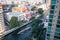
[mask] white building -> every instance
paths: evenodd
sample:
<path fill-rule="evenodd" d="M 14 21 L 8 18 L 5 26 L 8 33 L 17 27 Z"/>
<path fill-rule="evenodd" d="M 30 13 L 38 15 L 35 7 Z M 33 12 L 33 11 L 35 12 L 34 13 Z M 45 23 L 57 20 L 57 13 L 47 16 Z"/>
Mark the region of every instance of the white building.
<path fill-rule="evenodd" d="M 5 33 L 5 28 L 3 16 L 2 10 L 3 12 L 2 7 L 2 5 L 0 3 L 0 36 L 3 35 L 4 31 Z"/>
<path fill-rule="evenodd" d="M 26 18 L 26 14 L 28 14 L 28 13 L 16 12 L 8 12 L 7 14 L 6 12 L 6 17 L 9 22 L 12 16 L 18 17 L 18 21 L 27 20 L 28 22 L 29 18 Z"/>
<path fill-rule="evenodd" d="M 46 4 L 42 4 L 42 5 L 37 6 L 37 8 L 42 8 L 44 10 L 48 10 L 47 5 Z"/>
<path fill-rule="evenodd" d="M 13 1 L 14 3 L 18 3 L 24 1 L 31 3 L 35 3 L 33 2 L 40 3 L 38 2 L 43 3 L 45 3 L 46 0 L 4 0 L 0 0 L 1 3 L 6 4 L 11 4 L 12 2 Z"/>

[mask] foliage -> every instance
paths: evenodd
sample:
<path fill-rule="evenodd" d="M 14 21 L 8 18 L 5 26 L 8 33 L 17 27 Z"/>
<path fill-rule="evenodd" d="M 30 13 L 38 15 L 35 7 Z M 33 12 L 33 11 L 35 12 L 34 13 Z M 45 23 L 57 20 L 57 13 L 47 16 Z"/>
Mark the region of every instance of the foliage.
<path fill-rule="evenodd" d="M 34 20 L 36 18 L 34 17 L 33 17 L 29 20 Z"/>
<path fill-rule="evenodd" d="M 44 28 L 43 27 L 44 25 L 43 24 L 41 25 L 38 24 L 42 23 L 42 20 L 36 19 L 32 24 L 32 28 L 33 26 L 32 31 L 32 36 L 35 38 L 37 38 L 37 40 L 41 39 L 41 38 L 43 34 Z"/>
<path fill-rule="evenodd" d="M 32 40 L 30 37 L 26 37 L 24 40 Z"/>
<path fill-rule="evenodd" d="M 44 12 L 42 8 L 39 8 L 38 11 L 39 14 L 43 14 L 43 12 Z"/>
<path fill-rule="evenodd" d="M 19 24 L 17 17 L 12 17 L 10 21 L 10 27 L 13 28 L 20 25 Z"/>
<path fill-rule="evenodd" d="M 35 5 L 34 7 L 31 8 L 32 11 L 36 9 Z"/>

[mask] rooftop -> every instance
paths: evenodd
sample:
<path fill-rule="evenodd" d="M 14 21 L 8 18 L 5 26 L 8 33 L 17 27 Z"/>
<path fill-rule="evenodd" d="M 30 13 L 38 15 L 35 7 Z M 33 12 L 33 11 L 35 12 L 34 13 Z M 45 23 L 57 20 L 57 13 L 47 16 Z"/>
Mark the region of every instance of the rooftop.
<path fill-rule="evenodd" d="M 24 14 L 25 13 L 17 12 L 8 12 L 7 14 L 16 16 Z"/>

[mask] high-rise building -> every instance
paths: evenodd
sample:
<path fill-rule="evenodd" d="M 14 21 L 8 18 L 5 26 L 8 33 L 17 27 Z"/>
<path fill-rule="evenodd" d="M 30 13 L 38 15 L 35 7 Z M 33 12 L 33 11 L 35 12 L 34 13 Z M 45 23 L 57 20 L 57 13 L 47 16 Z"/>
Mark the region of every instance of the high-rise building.
<path fill-rule="evenodd" d="M 0 37 L 5 30 L 4 21 L 2 11 L 3 11 L 2 8 L 2 4 L 0 4 Z"/>
<path fill-rule="evenodd" d="M 50 3 L 50 7 L 49 18 L 47 30 L 46 35 L 46 40 L 60 40 L 60 0 L 51 0 Z"/>

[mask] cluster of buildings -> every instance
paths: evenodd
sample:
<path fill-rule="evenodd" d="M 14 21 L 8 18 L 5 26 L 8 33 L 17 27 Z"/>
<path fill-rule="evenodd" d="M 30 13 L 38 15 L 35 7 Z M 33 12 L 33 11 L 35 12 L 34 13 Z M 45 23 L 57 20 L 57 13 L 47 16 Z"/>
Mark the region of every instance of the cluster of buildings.
<path fill-rule="evenodd" d="M 34 1 L 33 3 L 30 3 L 30 0 L 29 2 L 27 1 L 15 1 L 19 3 L 14 4 L 16 3 L 13 3 L 15 6 L 11 8 L 11 12 L 6 13 L 6 17 L 9 22 L 12 16 L 16 16 L 17 17 L 18 15 L 18 20 L 24 18 L 23 20 L 29 21 L 32 16 L 32 14 L 34 14 L 39 11 L 37 9 L 42 8 L 44 10 L 48 10 L 50 8 L 47 8 L 47 4 L 45 3 L 40 4 L 42 3 L 40 3 L 36 4 L 38 3 Z M 38 8 L 35 10 L 31 11 L 33 10 L 31 10 L 34 6 Z M 35 4 L 34 5 L 34 3 L 35 3 Z"/>
<path fill-rule="evenodd" d="M 49 5 L 47 5 L 46 0 L 32 0 L 32 1 L 31 0 L 0 0 L 0 5 L 12 5 L 12 4 L 15 5 L 14 7 L 11 8 L 10 10 L 12 11 L 5 13 L 6 15 L 4 16 L 7 20 L 10 21 L 12 16 L 18 17 L 18 21 L 22 21 L 23 19 L 24 21 L 29 21 L 31 17 L 33 16 L 34 14 L 36 14 L 36 12 L 38 12 L 38 10 L 37 10 L 38 8 L 42 8 L 43 10 L 48 10 L 49 8 L 48 8 Z M 0 31 L 3 31 L 1 33 L 4 32 L 5 30 L 4 26 L 3 27 L 1 26 Z M 37 8 L 36 10 L 33 11 L 31 10 L 32 8 L 33 7 L 36 6 Z M 1 7 L 0 9 L 0 14 L 2 14 L 3 15 L 2 12 L 3 10 L 1 11 L 1 9 L 3 9 L 2 6 L 0 6 Z M 3 23 L 0 23 L 4 25 L 4 19 L 2 19 Z M 7 7 L 9 9 L 9 7 Z M 1 28 L 3 28 L 2 30 Z M 4 10 L 6 11 L 5 9 Z M 3 18 L 3 16 L 2 17 Z M 35 15 L 36 16 L 36 15 Z M 0 16 L 1 17 L 1 16 Z M 1 22 L 1 21 L 0 21 Z M 4 30 L 3 30 L 4 29 Z"/>
<path fill-rule="evenodd" d="M 31 4 L 32 2 L 32 4 L 37 3 L 38 5 L 39 1 L 41 3 L 46 3 L 47 0 L 0 0 L 1 3 L 4 4 L 12 4 L 12 2 L 16 4 L 19 4 L 23 1 L 27 2 Z"/>
<path fill-rule="evenodd" d="M 43 0 L 40 1 L 40 0 L 34 0 L 33 2 L 32 1 L 31 2 L 29 0 L 24 0 L 25 2 L 22 2 L 22 3 L 20 1 L 22 1 L 22 0 L 18 0 L 18 2 L 16 0 L 14 2 L 10 2 L 14 4 L 15 3 L 19 5 L 15 7 L 12 7 L 11 12 L 6 13 L 6 17 L 9 22 L 12 16 L 15 16 L 18 17 L 18 19 L 20 22 L 21 20 L 29 20 L 31 18 L 33 13 L 35 13 L 37 10 L 34 11 L 31 11 L 31 9 L 33 5 L 36 6 L 37 8 L 43 8 L 43 10 L 48 10 L 50 12 L 48 13 L 49 14 L 48 27 L 46 27 L 47 28 L 47 32 L 46 32 L 46 40 L 60 40 L 60 0 L 49 0 L 48 1 L 46 0 L 44 2 L 42 2 Z M 1 23 L 3 20 L 2 16 L 0 16 L 0 25 L 5 23 Z M 7 0 L 0 0 L 0 1 L 2 1 L 3 4 L 3 1 L 6 3 L 7 3 Z M 1 12 L 1 6 L 0 6 L 0 12 Z M 46 4 L 44 4 L 44 2 L 46 2 Z M 3 28 L 3 26 L 0 26 L 1 27 Z M 3 13 L 0 13 L 0 15 Z M 1 31 L 1 28 L 0 28 L 0 31 Z M 27 3 L 26 1 L 28 1 Z M 39 1 L 38 3 L 37 1 Z M 13 1 L 13 0 L 10 1 Z M 43 3 L 43 4 L 42 3 Z M 27 5 L 28 5 L 28 6 Z M 2 19 L 1 19 L 2 18 Z"/>

